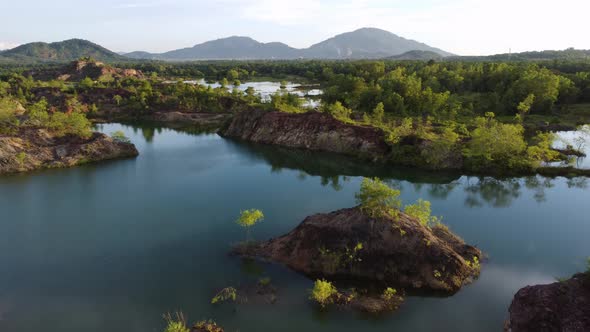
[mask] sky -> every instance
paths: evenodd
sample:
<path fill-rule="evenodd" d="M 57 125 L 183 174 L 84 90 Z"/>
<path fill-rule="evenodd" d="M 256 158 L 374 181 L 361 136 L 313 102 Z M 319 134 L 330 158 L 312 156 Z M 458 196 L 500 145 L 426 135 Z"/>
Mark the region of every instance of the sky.
<path fill-rule="evenodd" d="M 534 50 L 575 48 L 590 49 L 589 28 L 587 24 L 590 0 L 286 0 L 100 0 L 1 0 L 0 23 L 0 50 L 35 41 L 53 42 L 73 38 L 87 39 L 117 52 L 141 51 L 161 52 L 195 45 L 209 40 L 231 36 L 248 36 L 262 42 L 280 41 L 297 48 L 304 48 L 338 34 L 364 27 L 375 27 L 461 55 L 483 55 Z"/>

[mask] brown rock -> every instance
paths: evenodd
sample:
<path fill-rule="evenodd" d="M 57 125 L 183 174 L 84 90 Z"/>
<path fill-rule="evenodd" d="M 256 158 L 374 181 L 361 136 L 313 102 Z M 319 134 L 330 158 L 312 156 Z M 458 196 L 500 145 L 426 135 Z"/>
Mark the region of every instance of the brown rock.
<path fill-rule="evenodd" d="M 239 112 L 233 119 L 229 126 L 220 132 L 222 136 L 241 139 L 257 143 L 271 144 L 294 148 L 302 148 L 317 151 L 333 152 L 360 157 L 373 160 L 382 160 L 388 153 L 390 148 L 385 141 L 383 132 L 377 128 L 346 124 L 334 119 L 331 115 L 317 112 L 309 112 L 301 114 L 295 114 L 279 112 L 268 112 L 261 110 Z"/>
<path fill-rule="evenodd" d="M 519 290 L 515 296 L 509 309 L 510 316 L 506 325 L 506 330 L 514 332 L 543 332 L 556 331 L 581 332 L 590 331 L 590 272 L 579 274 L 566 281 L 545 285 L 528 286 Z"/>
<path fill-rule="evenodd" d="M 357 207 L 324 214 L 319 214 L 308 217 L 290 233 L 263 243 L 238 247 L 234 250 L 235 254 L 284 264 L 294 270 L 314 278 L 324 278 L 331 281 L 348 281 L 361 286 L 389 286 L 398 288 L 441 292 L 445 294 L 455 293 L 463 286 L 479 275 L 479 262 L 482 256 L 481 251 L 464 243 L 460 238 L 450 232 L 444 227 L 438 226 L 433 229 L 424 226 L 417 220 L 401 212 L 397 220 L 392 218 L 372 219 L 368 217 Z M 362 250 L 353 250 L 358 244 L 362 244 Z"/>
<path fill-rule="evenodd" d="M 39 169 L 69 167 L 86 163 L 137 156 L 138 152 L 133 144 L 116 141 L 104 134 L 94 132 L 91 137 L 87 139 L 74 136 L 56 137 L 44 129 L 22 128 L 15 135 L 5 136 L 0 136 L 0 174 L 23 172 Z"/>

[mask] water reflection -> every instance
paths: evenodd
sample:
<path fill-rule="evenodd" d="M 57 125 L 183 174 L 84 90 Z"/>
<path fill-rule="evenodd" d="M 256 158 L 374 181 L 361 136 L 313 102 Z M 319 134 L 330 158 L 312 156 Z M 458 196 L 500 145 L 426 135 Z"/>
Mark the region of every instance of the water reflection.
<path fill-rule="evenodd" d="M 404 186 L 411 186 L 414 192 L 420 193 L 424 191 L 431 199 L 445 200 L 456 190 L 462 190 L 464 194 L 464 205 L 471 208 L 476 208 L 487 206 L 498 208 L 508 208 L 523 194 L 523 188 L 527 188 L 527 193 L 532 193 L 532 197 L 537 203 L 547 202 L 546 192 L 555 186 L 555 179 L 538 176 L 533 176 L 521 178 L 502 178 L 462 176 L 452 173 L 422 171 L 382 164 L 374 164 L 336 154 L 324 153 L 295 149 L 290 149 L 273 146 L 252 144 L 245 142 L 229 140 L 228 144 L 233 148 L 256 159 L 260 159 L 271 165 L 271 173 L 280 173 L 283 169 L 298 170 L 296 178 L 304 180 L 309 176 L 320 176 L 322 186 L 330 186 L 336 191 L 340 191 L 345 183 L 350 181 L 351 177 L 361 176 L 368 177 L 379 177 L 392 187 L 403 191 Z M 584 189 L 588 187 L 587 177 L 566 179 L 568 188 L 575 188 Z"/>

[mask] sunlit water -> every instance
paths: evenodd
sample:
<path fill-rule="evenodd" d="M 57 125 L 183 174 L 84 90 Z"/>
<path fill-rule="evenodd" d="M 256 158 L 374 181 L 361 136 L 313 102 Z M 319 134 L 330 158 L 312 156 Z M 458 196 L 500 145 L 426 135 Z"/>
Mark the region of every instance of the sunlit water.
<path fill-rule="evenodd" d="M 320 100 L 314 97 L 320 96 L 323 92 L 321 89 L 310 87 L 303 88 L 299 83 L 288 82 L 281 88 L 281 82 L 264 81 L 259 82 L 241 82 L 241 84 L 237 86 L 231 84 L 227 87 L 230 91 L 236 88 L 241 91 L 246 91 L 249 87 L 253 88 L 256 94 L 258 94 L 263 102 L 269 102 L 272 95 L 278 92 L 285 92 L 299 96 L 302 102 L 302 106 L 312 108 L 318 107 L 320 104 Z M 207 82 L 203 79 L 197 80 L 188 80 L 182 82 L 189 84 L 196 84 L 218 88 L 222 86 L 217 82 Z M 174 83 L 174 81 L 167 81 L 164 83 Z"/>
<path fill-rule="evenodd" d="M 585 258 L 590 255 L 589 191 L 586 179 L 547 179 L 539 177 L 499 180 L 425 173 L 373 166 L 338 157 L 237 143 L 212 134 L 192 135 L 173 131 L 136 128 L 114 124 L 99 127 L 107 134 L 122 129 L 137 146 L 141 154 L 139 158 L 0 178 L 0 332 L 161 331 L 164 324 L 162 313 L 182 310 L 190 321 L 211 318 L 233 331 L 500 331 L 514 293 L 523 286 L 550 282 L 583 269 Z M 265 221 L 254 228 L 252 235 L 259 240 L 279 235 L 293 229 L 308 215 L 352 206 L 363 175 L 381 177 L 401 189 L 404 202 L 409 203 L 421 197 L 432 201 L 434 213 L 443 216 L 446 224 L 469 243 L 478 246 L 490 257 L 483 267 L 481 278 L 450 298 L 410 297 L 397 313 L 380 318 L 368 318 L 361 315 L 334 310 L 320 312 L 307 300 L 312 281 L 285 268 L 266 264 L 247 264 L 227 255 L 231 245 L 243 240 L 246 234 L 233 222 L 241 209 L 261 208 L 266 216 Z M 210 301 L 216 290 L 264 277 L 270 277 L 278 290 L 278 301 L 275 305 L 253 304 L 212 306 Z"/>
<path fill-rule="evenodd" d="M 569 146 L 581 151 L 587 155 L 580 157 L 573 156 L 567 161 L 553 164 L 553 166 L 571 166 L 583 169 L 590 169 L 590 160 L 588 157 L 590 154 L 590 125 L 581 126 L 577 131 L 572 131 L 556 132 L 556 140 L 553 146 L 557 148 L 564 149 Z"/>

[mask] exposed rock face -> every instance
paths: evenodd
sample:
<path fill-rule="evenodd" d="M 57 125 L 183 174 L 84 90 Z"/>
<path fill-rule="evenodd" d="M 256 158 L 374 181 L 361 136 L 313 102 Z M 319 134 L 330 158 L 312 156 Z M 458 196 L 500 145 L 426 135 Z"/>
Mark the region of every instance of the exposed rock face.
<path fill-rule="evenodd" d="M 133 144 L 116 141 L 106 135 L 99 133 L 94 133 L 90 138 L 86 139 L 75 136 L 55 137 L 43 129 L 26 128 L 19 131 L 15 136 L 0 136 L 0 174 L 23 172 L 39 169 L 69 167 L 91 162 L 137 156 L 138 152 Z"/>
<path fill-rule="evenodd" d="M 562 331 L 575 332 L 590 331 L 590 272 L 579 274 L 566 281 L 546 285 L 528 286 L 518 291 L 514 298 L 509 310 L 510 315 L 507 325 L 506 330 L 514 332 L 526 332 Z"/>
<path fill-rule="evenodd" d="M 392 218 L 370 219 L 357 207 L 324 214 L 319 214 L 308 217 L 290 233 L 263 243 L 235 248 L 235 253 L 247 257 L 255 257 L 283 264 L 308 276 L 372 285 L 390 286 L 399 288 L 439 292 L 451 295 L 479 274 L 479 264 L 482 254 L 477 248 L 467 245 L 459 238 L 440 225 L 431 229 L 422 225 L 417 220 L 401 212 L 397 220 Z M 362 243 L 362 249 L 353 249 Z"/>
<path fill-rule="evenodd" d="M 116 68 L 99 61 L 89 60 L 77 60 L 61 68 L 55 69 L 42 69 L 38 71 L 31 71 L 26 73 L 38 79 L 47 80 L 56 79 L 66 81 L 79 81 L 87 77 L 93 80 L 116 78 L 134 77 L 140 79 L 145 78 L 142 72 L 134 69 L 126 69 Z"/>
<path fill-rule="evenodd" d="M 256 110 L 238 113 L 233 119 L 229 126 L 220 132 L 222 136 L 240 139 L 258 143 L 279 145 L 294 148 L 304 148 L 310 150 L 340 153 L 375 160 L 383 159 L 388 153 L 390 149 L 385 141 L 383 132 L 375 128 L 345 124 L 324 113 L 314 112 L 295 114 Z"/>

